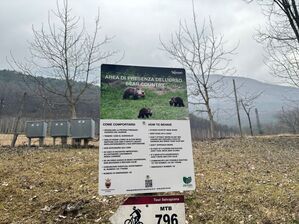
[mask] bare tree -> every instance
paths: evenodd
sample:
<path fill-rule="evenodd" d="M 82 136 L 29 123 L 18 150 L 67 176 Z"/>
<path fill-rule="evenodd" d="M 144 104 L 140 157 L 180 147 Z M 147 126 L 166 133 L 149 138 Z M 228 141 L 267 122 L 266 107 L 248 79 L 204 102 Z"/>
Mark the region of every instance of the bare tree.
<path fill-rule="evenodd" d="M 86 29 L 84 24 L 79 17 L 73 15 L 67 0 L 64 0 L 62 5 L 57 1 L 57 9 L 49 11 L 47 29 L 43 25 L 39 30 L 32 26 L 33 39 L 29 47 L 31 57 L 22 62 L 17 61 L 12 55 L 10 60 L 13 67 L 23 73 L 38 86 L 37 88 L 44 98 L 44 91 L 64 98 L 69 108 L 70 116 L 73 118 L 77 117 L 76 106 L 81 96 L 96 80 L 92 75 L 93 71 L 99 68 L 99 63 L 103 60 L 108 58 L 114 54 L 114 51 L 105 51 L 101 49 L 112 39 L 106 36 L 101 41 L 97 40 L 101 29 L 99 17 L 99 12 L 95 20 L 95 27 L 93 33 L 89 34 Z M 63 86 L 59 86 L 57 82 L 45 78 L 53 78 L 63 80 Z"/>
<path fill-rule="evenodd" d="M 280 124 L 284 127 L 288 129 L 288 131 L 289 131 L 294 134 L 298 133 L 299 129 L 299 108 L 297 107 L 294 108 L 286 110 L 283 107 L 281 111 L 277 116 Z"/>
<path fill-rule="evenodd" d="M 266 29 L 260 30 L 257 37 L 258 41 L 264 43 L 268 61 L 266 63 L 273 75 L 283 79 L 290 84 L 299 87 L 299 20 L 298 5 L 296 0 L 248 0 L 248 2 L 256 1 L 262 6 L 264 14 L 268 17 L 268 24 Z"/>
<path fill-rule="evenodd" d="M 241 97 L 240 102 L 245 113 L 247 117 L 249 125 L 250 131 L 251 136 L 253 136 L 253 130 L 252 126 L 251 117 L 250 113 L 253 108 L 255 107 L 254 102 L 263 92 L 258 92 L 260 93 L 252 94 L 247 94 Z"/>
<path fill-rule="evenodd" d="M 180 22 L 179 27 L 177 32 L 173 33 L 169 42 L 161 42 L 163 48 L 170 56 L 174 60 L 181 64 L 185 68 L 186 68 L 189 81 L 190 94 L 192 99 L 191 103 L 195 105 L 203 106 L 204 108 L 198 111 L 207 113 L 210 123 L 210 128 L 211 138 L 215 137 L 215 131 L 214 112 L 211 105 L 211 99 L 215 98 L 219 92 L 217 93 L 221 79 L 213 80 L 210 75 L 225 75 L 233 73 L 233 69 L 229 66 L 231 61 L 230 57 L 236 49 L 236 47 L 232 49 L 228 50 L 224 48 L 225 43 L 223 35 L 216 36 L 211 19 L 209 19 L 209 23 L 207 26 L 204 22 L 201 27 L 196 16 L 194 3 L 192 0 L 192 7 L 193 19 L 191 27 L 186 22 L 184 23 Z"/>

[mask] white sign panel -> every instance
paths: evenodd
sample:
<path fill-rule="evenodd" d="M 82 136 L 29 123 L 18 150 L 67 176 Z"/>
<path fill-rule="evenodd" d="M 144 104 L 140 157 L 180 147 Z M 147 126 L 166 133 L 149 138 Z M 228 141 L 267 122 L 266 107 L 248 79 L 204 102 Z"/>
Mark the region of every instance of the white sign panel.
<path fill-rule="evenodd" d="M 99 194 L 105 195 L 147 193 L 194 190 L 195 185 L 193 159 L 187 96 L 185 71 L 183 69 L 157 68 L 127 66 L 103 65 L 101 77 L 101 118 L 100 123 Z"/>
<path fill-rule="evenodd" d="M 184 196 L 157 196 L 155 197 L 133 197 L 129 198 L 120 206 L 116 212 L 110 219 L 112 224 L 185 224 L 185 215 Z"/>

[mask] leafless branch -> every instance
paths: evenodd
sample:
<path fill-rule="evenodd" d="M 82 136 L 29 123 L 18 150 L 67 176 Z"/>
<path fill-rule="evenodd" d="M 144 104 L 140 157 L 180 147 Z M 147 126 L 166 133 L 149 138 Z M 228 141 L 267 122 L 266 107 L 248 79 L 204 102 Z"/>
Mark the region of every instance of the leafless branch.
<path fill-rule="evenodd" d="M 299 87 L 299 22 L 298 5 L 296 0 L 250 0 L 249 3 L 255 1 L 259 3 L 268 19 L 268 24 L 266 28 L 262 30 L 259 30 L 257 37 L 257 41 L 264 44 L 268 60 L 266 64 L 273 75 L 278 77 L 290 84 Z"/>
<path fill-rule="evenodd" d="M 69 4 L 68 0 L 63 0 L 63 2 L 57 1 L 57 9 L 49 11 L 48 18 L 48 22 L 46 28 L 43 24 L 38 30 L 32 25 L 33 41 L 29 45 L 30 57 L 26 58 L 23 62 L 17 61 L 12 54 L 10 58 L 10 63 L 14 69 L 22 72 L 32 81 L 37 85 L 37 89 L 41 96 L 46 97 L 45 92 L 62 97 L 68 102 L 70 113 L 72 117 L 76 117 L 76 105 L 81 97 L 87 89 L 95 83 L 95 78 L 91 75 L 100 67 L 100 62 L 116 54 L 116 51 L 103 51 L 103 46 L 107 45 L 113 39 L 106 36 L 100 40 L 99 39 L 101 29 L 100 22 L 100 17 L 99 10 L 95 21 L 95 25 L 93 33 L 89 34 L 86 29 L 84 22 L 80 17 L 74 16 Z M 57 86 L 54 81 L 50 81 L 44 78 L 51 78 L 63 80 L 63 86 Z M 58 22 L 54 23 L 53 18 L 57 19 Z"/>
<path fill-rule="evenodd" d="M 234 68 L 230 67 L 231 60 L 231 56 L 235 53 L 237 46 L 231 49 L 227 49 L 225 46 L 224 36 L 215 34 L 214 27 L 211 19 L 209 18 L 208 23 L 203 22 L 201 26 L 195 13 L 195 8 L 194 1 L 192 1 L 192 18 L 191 25 L 189 25 L 185 22 L 180 21 L 178 29 L 175 33 L 172 33 L 170 40 L 167 42 L 160 40 L 162 48 L 171 58 L 181 64 L 187 70 L 189 85 L 189 89 L 193 104 L 204 105 L 205 109 L 198 109 L 202 112 L 206 112 L 208 114 L 211 125 L 210 129 L 213 136 L 214 131 L 214 124 L 213 111 L 211 107 L 211 99 L 220 96 L 219 85 L 222 80 L 222 78 L 215 80 L 211 80 L 211 75 L 229 75 L 234 73 Z"/>
<path fill-rule="evenodd" d="M 240 102 L 242 107 L 247 117 L 251 134 L 253 137 L 253 131 L 251 119 L 250 113 L 252 109 L 253 108 L 255 107 L 254 103 L 256 99 L 262 95 L 263 93 L 263 91 L 259 91 L 261 92 L 250 94 L 246 94 L 242 96 L 241 95 Z"/>

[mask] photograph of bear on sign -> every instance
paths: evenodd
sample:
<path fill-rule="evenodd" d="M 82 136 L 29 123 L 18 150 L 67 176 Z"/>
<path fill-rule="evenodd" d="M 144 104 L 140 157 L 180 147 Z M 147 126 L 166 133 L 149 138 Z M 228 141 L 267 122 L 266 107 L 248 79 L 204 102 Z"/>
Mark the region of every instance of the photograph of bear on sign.
<path fill-rule="evenodd" d="M 153 68 L 137 67 L 102 65 L 101 90 L 101 119 L 129 119 L 146 118 L 154 120 L 177 120 L 188 119 L 188 109 L 187 98 L 186 79 L 184 70 L 178 68 L 173 74 L 171 69 L 163 68 Z"/>
<path fill-rule="evenodd" d="M 194 173 L 188 105 L 186 78 L 185 70 L 176 68 L 161 68 L 103 64 L 101 68 L 100 126 L 99 193 L 105 195 L 147 193 L 177 191 L 191 190 L 195 189 Z"/>

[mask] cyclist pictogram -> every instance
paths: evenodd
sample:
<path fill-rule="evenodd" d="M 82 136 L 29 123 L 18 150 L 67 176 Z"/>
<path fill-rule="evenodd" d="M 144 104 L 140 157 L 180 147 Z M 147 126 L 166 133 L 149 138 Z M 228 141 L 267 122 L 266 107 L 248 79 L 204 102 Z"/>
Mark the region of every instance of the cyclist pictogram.
<path fill-rule="evenodd" d="M 133 208 L 133 212 L 130 214 L 131 218 L 130 218 L 126 220 L 125 220 L 124 224 L 144 224 L 138 220 L 142 219 L 141 218 L 141 210 L 137 208 L 136 207 L 135 205 Z"/>

